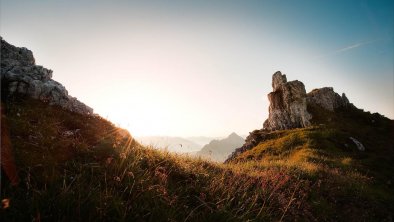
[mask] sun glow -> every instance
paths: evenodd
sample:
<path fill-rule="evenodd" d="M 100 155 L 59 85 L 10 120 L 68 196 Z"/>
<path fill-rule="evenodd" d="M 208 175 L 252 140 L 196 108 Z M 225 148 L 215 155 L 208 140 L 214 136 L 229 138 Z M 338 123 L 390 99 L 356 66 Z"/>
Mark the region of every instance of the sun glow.
<path fill-rule="evenodd" d="M 151 3 L 126 1 L 120 6 L 109 1 L 98 3 L 93 5 L 56 1 L 43 7 L 35 1 L 25 1 L 22 8 L 19 1 L 8 1 L 1 9 L 1 25 L 2 37 L 19 46 L 24 46 L 32 50 L 37 64 L 53 70 L 53 79 L 63 84 L 71 95 L 93 108 L 95 112 L 124 128 L 129 129 L 132 135 L 199 136 L 225 136 L 235 131 L 239 134 L 248 134 L 251 130 L 261 128 L 268 114 L 268 103 L 266 96 L 271 90 L 271 75 L 279 70 L 295 79 L 304 80 L 308 91 L 329 85 L 339 93 L 345 92 L 351 102 L 371 112 L 379 112 L 389 117 L 394 118 L 393 76 L 392 35 L 382 31 L 374 34 L 367 23 L 368 18 L 352 20 L 346 12 L 341 20 L 329 11 L 327 20 L 320 16 L 324 29 L 317 25 L 316 19 L 304 19 L 311 11 L 306 7 L 301 7 L 307 13 L 298 13 L 288 5 L 284 8 L 283 15 L 279 20 L 271 7 L 254 6 L 248 9 L 248 4 L 230 4 L 225 7 L 213 7 L 212 2 L 185 3 L 175 7 L 167 2 L 158 7 Z M 386 27 L 392 27 L 392 15 L 388 13 L 377 20 Z M 343 27 L 327 26 L 330 22 L 347 20 Z M 362 27 L 354 39 L 354 27 Z M 323 3 L 335 8 L 336 4 Z M 182 9 L 186 13 L 176 13 Z M 322 32 L 310 32 L 315 29 Z"/>
<path fill-rule="evenodd" d="M 118 84 L 111 84 L 101 91 L 110 93 L 105 93 L 95 98 L 100 98 L 100 100 L 94 100 L 95 112 L 119 125 L 119 126 L 128 129 L 133 136 L 158 135 L 163 134 L 167 135 L 176 134 L 178 129 L 177 128 L 185 125 L 185 121 L 189 121 L 193 125 L 193 119 L 187 118 L 187 113 L 191 113 L 183 106 L 179 104 L 185 104 L 185 102 L 178 101 L 183 98 L 167 89 L 162 89 L 155 85 L 142 82 L 118 82 Z"/>

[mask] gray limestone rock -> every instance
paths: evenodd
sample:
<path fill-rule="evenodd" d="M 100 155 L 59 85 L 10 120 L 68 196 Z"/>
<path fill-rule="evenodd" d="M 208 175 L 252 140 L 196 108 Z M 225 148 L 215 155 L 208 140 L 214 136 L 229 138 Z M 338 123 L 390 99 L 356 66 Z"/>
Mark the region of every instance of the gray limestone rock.
<path fill-rule="evenodd" d="M 352 137 L 349 137 L 350 141 L 351 139 L 352 141 L 357 147 L 359 151 L 365 151 L 365 148 L 363 144 L 356 139 Z"/>
<path fill-rule="evenodd" d="M 312 116 L 307 110 L 307 105 L 317 105 L 334 112 L 337 108 L 355 107 L 350 103 L 345 94 L 341 96 L 334 92 L 333 87 L 326 87 L 319 89 L 313 89 L 310 93 L 306 94 L 305 88 L 303 83 L 297 80 L 288 82 L 286 77 L 287 76 L 278 71 L 272 76 L 272 83 L 273 91 L 267 95 L 270 103 L 269 108 L 269 116 L 263 125 L 263 129 L 255 130 L 247 137 L 243 146 L 235 150 L 228 158 L 225 162 L 229 162 L 237 157 L 239 154 L 251 149 L 256 146 L 261 142 L 269 138 L 269 135 L 272 130 L 282 130 L 302 127 L 306 127 L 311 125 L 310 121 Z M 360 151 L 366 150 L 365 148 L 360 142 L 353 138 L 350 138 L 357 146 Z"/>
<path fill-rule="evenodd" d="M 287 82 L 287 80 L 286 75 L 281 75 L 283 74 L 279 71 L 277 71 L 277 72 L 273 74 L 272 81 L 272 85 L 273 91 L 275 91 L 279 89 L 280 87 L 281 86 Z"/>
<path fill-rule="evenodd" d="M 341 96 L 335 92 L 334 91 L 332 87 L 324 87 L 322 88 L 313 90 L 307 94 L 307 100 L 308 104 L 315 104 L 320 106 L 330 111 L 334 111 L 336 109 L 340 107 L 345 107 L 349 105 L 349 101 L 344 93 Z"/>
<path fill-rule="evenodd" d="M 288 82 L 287 81 L 286 75 L 282 75 L 282 73 L 278 71 L 273 75 L 272 82 L 273 92 L 268 94 L 268 98 L 270 102 L 269 111 L 269 115 L 268 119 L 264 123 L 264 129 L 271 130 L 279 130 L 303 127 L 309 126 L 311 117 L 307 110 L 306 94 L 305 87 L 303 83 L 297 80 Z"/>
<path fill-rule="evenodd" d="M 43 101 L 47 102 L 51 105 L 58 105 L 68 110 L 83 114 L 93 114 L 93 109 L 73 97 L 69 96 L 67 91 L 63 85 L 57 82 L 52 79 L 52 71 L 41 66 L 35 64 L 35 60 L 31 51 L 25 48 L 19 48 L 12 45 L 1 38 L 1 84 L 3 96 L 10 96 L 16 93 L 26 95 L 35 99 L 39 99 Z"/>

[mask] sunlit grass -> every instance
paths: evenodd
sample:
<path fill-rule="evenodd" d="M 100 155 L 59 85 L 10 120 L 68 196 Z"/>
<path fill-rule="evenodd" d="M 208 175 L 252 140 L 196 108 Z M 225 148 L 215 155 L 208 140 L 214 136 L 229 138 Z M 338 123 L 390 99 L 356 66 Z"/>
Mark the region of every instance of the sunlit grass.
<path fill-rule="evenodd" d="M 382 217 L 391 209 L 388 204 L 393 198 L 386 188 L 375 187 L 372 177 L 361 168 L 362 160 L 354 158 L 351 152 L 338 147 L 338 143 L 330 141 L 332 137 L 342 138 L 341 132 L 323 127 L 316 127 L 274 132 L 269 139 L 253 149 L 242 154 L 232 163 L 222 164 L 140 145 L 125 131 L 98 116 L 88 117 L 70 113 L 56 107 L 51 107 L 36 101 L 16 101 L 8 104 L 7 115 L 15 157 L 22 183 L 16 188 L 2 178 L 2 199 L 9 200 L 9 207 L 1 212 L 8 220 L 101 221 L 238 221 L 325 220 L 335 217 L 334 214 L 343 216 L 351 214 L 352 218 L 359 219 Z M 352 212 L 342 212 L 338 210 L 352 206 Z M 64 136 L 64 131 L 77 132 L 71 136 Z M 376 216 L 377 209 L 384 210 Z"/>

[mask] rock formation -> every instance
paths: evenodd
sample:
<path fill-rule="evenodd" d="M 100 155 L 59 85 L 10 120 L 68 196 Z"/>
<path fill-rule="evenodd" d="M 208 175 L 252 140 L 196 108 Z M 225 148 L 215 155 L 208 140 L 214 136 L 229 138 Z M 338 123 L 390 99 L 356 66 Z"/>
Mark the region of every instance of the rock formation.
<path fill-rule="evenodd" d="M 320 106 L 330 111 L 334 111 L 336 109 L 341 107 L 345 107 L 349 105 L 349 101 L 344 93 L 340 97 L 339 94 L 335 93 L 332 87 L 324 87 L 322 88 L 313 90 L 307 94 L 307 103 L 310 104 L 315 104 Z"/>
<path fill-rule="evenodd" d="M 326 87 L 313 90 L 307 94 L 303 83 L 297 80 L 288 82 L 286 76 L 279 71 L 273 74 L 272 81 L 273 92 L 268 94 L 268 98 L 270 103 L 269 108 L 269 116 L 263 125 L 263 129 L 252 131 L 247 138 L 243 146 L 235 150 L 228 158 L 225 162 L 229 162 L 239 154 L 256 146 L 261 142 L 269 138 L 270 131 L 305 127 L 310 126 L 313 115 L 307 111 L 308 106 L 319 106 L 329 111 L 334 112 L 339 108 L 354 107 L 343 93 L 341 97 L 340 95 L 334 92 L 333 87 Z"/>
<path fill-rule="evenodd" d="M 68 110 L 83 114 L 93 114 L 93 109 L 87 106 L 75 98 L 68 95 L 67 91 L 63 85 L 53 80 L 52 79 L 52 71 L 41 66 L 35 64 L 35 60 L 31 51 L 25 48 L 18 48 L 6 42 L 1 37 L 1 79 L 2 97 L 7 97 L 16 94 L 20 94 L 24 95 L 47 102 L 51 105 L 58 105 Z"/>
<path fill-rule="evenodd" d="M 268 94 L 268 98 L 270 102 L 269 111 L 269 115 L 268 119 L 264 123 L 264 128 L 268 130 L 280 130 L 301 127 L 305 127 L 310 125 L 310 121 L 311 117 L 307 110 L 307 98 L 304 84 L 298 80 L 287 82 L 286 75 L 282 75 L 279 71 L 274 74 L 272 78 L 272 82 L 273 92 Z"/>

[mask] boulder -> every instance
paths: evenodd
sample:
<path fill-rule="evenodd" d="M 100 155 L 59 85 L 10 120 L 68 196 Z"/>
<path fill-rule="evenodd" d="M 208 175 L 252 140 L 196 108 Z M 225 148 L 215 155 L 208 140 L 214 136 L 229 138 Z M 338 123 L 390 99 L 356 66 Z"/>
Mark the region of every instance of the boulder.
<path fill-rule="evenodd" d="M 352 137 L 349 137 L 350 140 L 356 145 L 358 150 L 361 151 L 365 151 L 365 148 L 363 144 L 356 139 Z"/>

